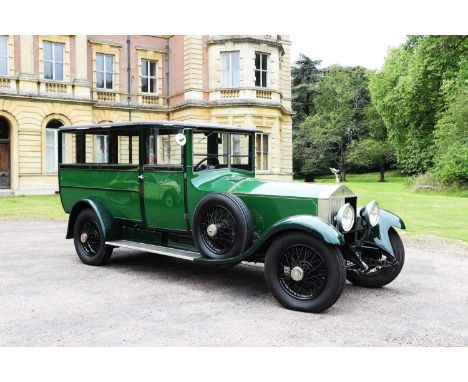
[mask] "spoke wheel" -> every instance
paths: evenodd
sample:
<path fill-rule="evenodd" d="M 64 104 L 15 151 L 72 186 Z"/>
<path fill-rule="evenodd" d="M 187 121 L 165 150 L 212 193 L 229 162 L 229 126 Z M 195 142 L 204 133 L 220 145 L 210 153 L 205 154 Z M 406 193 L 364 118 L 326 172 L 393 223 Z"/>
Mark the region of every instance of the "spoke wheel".
<path fill-rule="evenodd" d="M 105 244 L 105 235 L 103 229 L 100 224 L 98 217 L 92 209 L 88 208 L 81 211 L 74 222 L 74 243 L 77 254 L 84 264 L 98 266 L 107 263 L 114 248 Z"/>
<path fill-rule="evenodd" d="M 278 275 L 280 283 L 284 290 L 291 296 L 298 299 L 307 300 L 312 299 L 320 295 L 326 284 L 327 280 L 327 269 L 326 264 L 322 256 L 315 250 L 309 246 L 301 245 L 293 245 L 285 250 L 281 257 L 278 268 Z"/>
<path fill-rule="evenodd" d="M 319 239 L 305 232 L 292 231 L 283 233 L 272 242 L 266 254 L 264 271 L 267 284 L 274 297 L 284 306 L 290 309 L 315 313 L 319 313 L 329 308 L 337 301 L 341 294 L 345 283 L 346 271 L 344 259 L 338 247 L 328 245 Z"/>
<path fill-rule="evenodd" d="M 99 229 L 97 223 L 93 220 L 88 220 L 83 223 L 81 230 L 80 239 L 80 244 L 83 251 L 90 257 L 96 256 L 100 249 L 101 245 L 101 237 Z"/>
<path fill-rule="evenodd" d="M 222 255 L 228 252 L 233 248 L 236 238 L 236 225 L 235 220 L 231 213 L 223 206 L 216 206 L 207 211 L 201 223 L 201 233 L 203 241 L 208 248 L 214 253 L 218 255 Z"/>

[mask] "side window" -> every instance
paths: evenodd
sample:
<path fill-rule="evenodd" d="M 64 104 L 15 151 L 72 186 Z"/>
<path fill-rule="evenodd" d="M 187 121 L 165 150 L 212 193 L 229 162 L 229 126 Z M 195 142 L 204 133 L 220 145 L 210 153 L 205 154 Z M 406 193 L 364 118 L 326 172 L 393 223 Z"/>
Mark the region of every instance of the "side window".
<path fill-rule="evenodd" d="M 112 128 L 110 132 L 110 164 L 132 164 L 139 165 L 139 141 L 138 128 L 132 128 Z"/>
<path fill-rule="evenodd" d="M 91 132 L 87 132 L 85 135 L 85 163 L 101 164 L 105 164 L 109 163 L 109 134 L 108 130 L 100 129 L 99 131 Z"/>
<path fill-rule="evenodd" d="M 252 159 L 251 147 L 252 143 L 252 136 L 248 134 L 240 134 L 230 133 L 231 141 L 231 167 L 238 168 L 250 171 L 252 170 L 252 165 L 251 167 Z"/>
<path fill-rule="evenodd" d="M 61 144 L 62 159 L 61 163 L 66 164 L 78 164 L 77 155 L 77 137 L 75 132 L 63 132 L 61 139 L 62 139 Z"/>
<path fill-rule="evenodd" d="M 210 131 L 195 131 L 193 134 L 193 163 L 196 171 L 208 169 L 228 168 L 229 137 L 229 134 L 220 132 Z"/>
<path fill-rule="evenodd" d="M 175 137 L 178 132 L 178 129 L 152 128 L 146 129 L 146 142 L 147 150 L 145 164 L 152 165 L 173 165 L 178 166 L 182 164 L 182 148 L 175 142 Z"/>

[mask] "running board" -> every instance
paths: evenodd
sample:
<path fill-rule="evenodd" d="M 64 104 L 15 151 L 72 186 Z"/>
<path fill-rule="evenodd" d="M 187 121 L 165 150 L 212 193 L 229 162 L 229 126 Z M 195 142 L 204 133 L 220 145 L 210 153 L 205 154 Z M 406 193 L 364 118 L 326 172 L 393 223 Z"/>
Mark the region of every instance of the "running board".
<path fill-rule="evenodd" d="M 124 240 L 119 240 L 115 241 L 107 241 L 106 245 L 131 249 L 154 253 L 162 255 L 167 256 L 193 261 L 201 257 L 201 255 L 197 252 L 167 247 L 136 242 Z"/>

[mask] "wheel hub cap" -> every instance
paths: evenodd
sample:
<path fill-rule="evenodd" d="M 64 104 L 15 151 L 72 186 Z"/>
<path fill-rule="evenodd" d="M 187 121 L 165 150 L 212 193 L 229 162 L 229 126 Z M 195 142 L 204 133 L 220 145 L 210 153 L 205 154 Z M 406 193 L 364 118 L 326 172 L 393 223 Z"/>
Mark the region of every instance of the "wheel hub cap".
<path fill-rule="evenodd" d="M 210 224 L 207 228 L 207 234 L 211 237 L 212 237 L 216 236 L 217 232 L 217 226 L 214 224 Z"/>
<path fill-rule="evenodd" d="M 83 233 L 82 235 L 81 233 L 80 239 L 81 243 L 86 243 L 88 239 L 88 237 L 87 233 Z"/>
<path fill-rule="evenodd" d="M 291 274 L 291 278 L 295 281 L 300 281 L 302 280 L 304 276 L 304 272 L 302 268 L 298 266 L 295 266 L 291 271 L 290 276 Z"/>

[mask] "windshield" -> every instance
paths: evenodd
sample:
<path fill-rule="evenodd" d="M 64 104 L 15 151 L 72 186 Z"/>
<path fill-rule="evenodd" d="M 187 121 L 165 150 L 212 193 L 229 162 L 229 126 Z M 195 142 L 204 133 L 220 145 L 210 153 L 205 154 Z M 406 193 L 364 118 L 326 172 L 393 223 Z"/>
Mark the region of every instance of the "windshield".
<path fill-rule="evenodd" d="M 234 168 L 252 171 L 252 158 L 253 138 L 252 134 L 226 132 L 206 131 L 194 131 L 193 136 L 193 162 L 195 171 L 200 171 L 209 169 L 230 168 Z"/>

